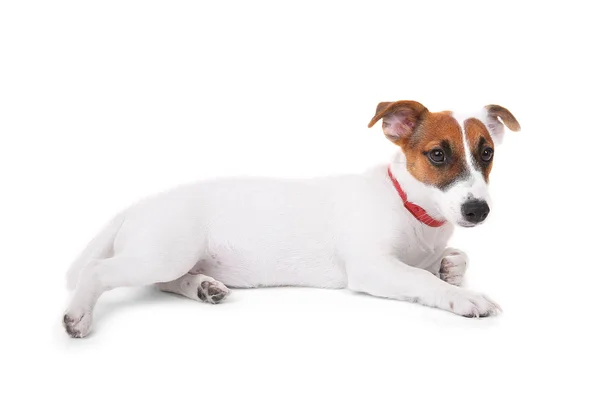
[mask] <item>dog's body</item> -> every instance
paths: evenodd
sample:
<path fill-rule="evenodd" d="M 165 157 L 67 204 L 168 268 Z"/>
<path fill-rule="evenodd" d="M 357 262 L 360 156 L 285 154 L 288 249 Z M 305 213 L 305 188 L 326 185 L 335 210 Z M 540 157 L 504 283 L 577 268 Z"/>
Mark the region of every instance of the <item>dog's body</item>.
<path fill-rule="evenodd" d="M 94 239 L 69 271 L 69 286 L 76 288 L 64 321 L 67 332 L 74 337 L 84 337 L 90 330 L 93 307 L 101 293 L 116 287 L 158 284 L 160 289 L 216 304 L 229 293 L 228 287 L 301 286 L 349 289 L 383 297 L 414 301 L 467 316 L 484 316 L 496 313 L 500 308 L 485 296 L 459 287 L 468 262 L 464 253 L 445 247 L 454 229 L 452 222 L 470 226 L 483 221 L 486 215 L 465 214 L 464 205 L 474 197 L 478 202 L 488 202 L 483 169 L 476 177 L 473 161 L 466 155 L 463 167 L 470 171 L 470 175 L 460 174 L 450 183 L 425 182 L 419 172 L 411 171 L 414 161 L 409 142 L 398 143 L 418 129 L 427 129 L 433 118 L 441 118 L 449 124 L 463 125 L 463 151 L 456 145 L 446 151 L 448 171 L 452 154 L 457 163 L 460 152 L 469 153 L 469 120 L 459 120 L 446 113 L 430 113 L 418 103 L 412 102 L 380 103 L 375 120 L 384 117 L 384 133 L 401 148 L 389 166 L 377 167 L 363 174 L 301 180 L 235 179 L 208 181 L 180 187 L 144 200 L 120 214 Z M 430 220 L 441 221 L 440 226 L 431 226 L 416 218 L 399 196 L 399 189 L 407 193 L 410 201 L 417 202 L 428 214 Z M 489 112 L 483 117 L 484 129 L 500 131 L 498 117 Z M 397 129 L 398 137 L 389 134 L 390 124 Z M 431 139 L 430 134 L 421 132 L 421 141 Z M 441 124 L 432 129 L 439 137 Z M 402 189 L 395 188 L 393 180 L 401 183 Z M 432 163 L 437 165 L 437 152 Z M 508 117 L 500 115 L 504 122 Z"/>

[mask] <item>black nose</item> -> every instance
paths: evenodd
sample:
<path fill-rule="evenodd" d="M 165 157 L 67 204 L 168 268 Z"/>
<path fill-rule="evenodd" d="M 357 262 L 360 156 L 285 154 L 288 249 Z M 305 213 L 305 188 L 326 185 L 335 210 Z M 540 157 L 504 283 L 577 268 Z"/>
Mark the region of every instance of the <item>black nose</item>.
<path fill-rule="evenodd" d="M 481 222 L 485 220 L 488 215 L 490 210 L 488 205 L 486 201 L 480 200 L 470 200 L 462 204 L 461 211 L 463 216 L 466 221 L 476 224 Z"/>

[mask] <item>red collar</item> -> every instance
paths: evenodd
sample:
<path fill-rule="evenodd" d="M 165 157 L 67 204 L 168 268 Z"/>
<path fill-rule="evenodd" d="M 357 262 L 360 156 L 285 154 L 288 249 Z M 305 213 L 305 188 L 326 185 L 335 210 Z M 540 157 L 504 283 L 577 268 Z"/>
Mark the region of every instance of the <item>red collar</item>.
<path fill-rule="evenodd" d="M 399 183 L 395 178 L 392 173 L 390 167 L 388 167 L 388 174 L 393 184 L 401 198 L 406 209 L 418 220 L 422 223 L 427 225 L 431 227 L 439 227 L 445 224 L 446 221 L 437 220 L 432 217 L 421 207 L 407 200 L 407 195 L 402 189 Z"/>

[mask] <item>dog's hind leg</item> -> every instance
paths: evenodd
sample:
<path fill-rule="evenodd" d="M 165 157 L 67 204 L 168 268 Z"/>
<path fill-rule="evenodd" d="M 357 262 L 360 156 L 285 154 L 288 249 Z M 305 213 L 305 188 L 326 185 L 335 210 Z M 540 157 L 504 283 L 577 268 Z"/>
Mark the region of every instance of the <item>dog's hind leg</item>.
<path fill-rule="evenodd" d="M 72 264 L 67 274 L 67 288 L 71 290 L 75 289 L 80 274 L 84 267 L 91 261 L 95 259 L 101 259 L 108 258 L 112 255 L 114 240 L 124 220 L 124 214 L 120 214 L 108 223 L 86 247 L 79 256 Z"/>
<path fill-rule="evenodd" d="M 156 285 L 160 290 L 177 294 L 187 297 L 194 300 L 215 304 L 223 300 L 231 291 L 222 283 L 206 275 L 189 273 L 173 281 L 161 283 Z"/>
<path fill-rule="evenodd" d="M 103 292 L 119 287 L 130 286 L 140 286 L 173 280 L 185 274 L 194 264 L 194 260 L 181 258 L 138 256 L 117 255 L 111 258 L 90 261 L 82 270 L 75 290 L 63 319 L 63 324 L 67 333 L 72 337 L 77 338 L 85 337 L 91 330 L 93 310 L 98 299 Z"/>

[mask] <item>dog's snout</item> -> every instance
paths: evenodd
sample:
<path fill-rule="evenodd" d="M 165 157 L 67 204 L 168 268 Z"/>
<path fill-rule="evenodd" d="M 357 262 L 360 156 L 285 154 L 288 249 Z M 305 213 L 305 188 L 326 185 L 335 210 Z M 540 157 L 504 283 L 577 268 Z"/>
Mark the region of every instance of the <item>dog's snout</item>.
<path fill-rule="evenodd" d="M 461 211 L 464 219 L 469 222 L 475 224 L 483 222 L 487 217 L 489 213 L 490 209 L 486 201 L 480 200 L 470 200 L 462 204 Z"/>

